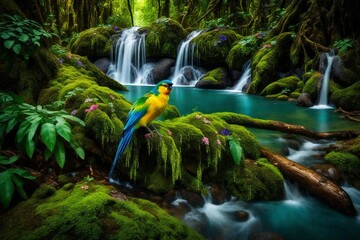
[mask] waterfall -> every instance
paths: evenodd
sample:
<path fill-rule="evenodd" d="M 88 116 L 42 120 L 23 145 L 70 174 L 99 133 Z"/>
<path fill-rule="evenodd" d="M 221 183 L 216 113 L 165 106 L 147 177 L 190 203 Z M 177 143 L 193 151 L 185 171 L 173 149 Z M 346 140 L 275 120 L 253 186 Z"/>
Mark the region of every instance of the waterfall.
<path fill-rule="evenodd" d="M 190 80 L 190 84 L 195 81 L 199 79 L 201 72 L 198 70 L 194 68 L 193 56 L 194 52 L 194 45 L 190 43 L 192 39 L 196 37 L 201 34 L 202 31 L 193 31 L 187 36 L 186 40 L 182 42 L 179 48 L 177 56 L 175 70 L 173 75 L 171 78 L 174 85 L 188 85 Z"/>
<path fill-rule="evenodd" d="M 331 70 L 332 64 L 334 57 L 334 52 L 332 51 L 330 52 L 325 54 L 327 60 L 327 64 L 324 76 L 323 77 L 322 83 L 321 85 L 320 94 L 319 98 L 318 105 L 314 106 L 314 108 L 332 108 L 332 107 L 328 105 L 328 99 L 329 85 Z"/>
<path fill-rule="evenodd" d="M 234 91 L 243 92 L 243 90 L 244 86 L 248 84 L 251 80 L 251 61 L 249 60 L 244 64 L 243 68 L 243 72 L 238 82 L 234 88 L 233 89 Z"/>
<path fill-rule="evenodd" d="M 109 68 L 108 75 L 119 82 L 123 84 L 128 84 L 135 83 L 135 80 L 141 77 L 141 70 L 144 65 L 146 60 L 145 39 L 145 34 L 139 34 L 138 31 L 139 27 L 133 27 L 123 31 L 115 46 L 111 50 L 111 64 Z"/>

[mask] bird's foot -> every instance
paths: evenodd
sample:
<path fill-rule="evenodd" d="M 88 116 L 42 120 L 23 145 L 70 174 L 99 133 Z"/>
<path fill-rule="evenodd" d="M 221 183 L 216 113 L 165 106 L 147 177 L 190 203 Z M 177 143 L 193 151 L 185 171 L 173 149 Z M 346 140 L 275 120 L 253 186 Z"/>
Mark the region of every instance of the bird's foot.
<path fill-rule="evenodd" d="M 162 136 L 159 131 L 158 131 L 154 125 L 150 125 L 152 126 L 154 130 L 152 130 L 148 127 L 146 125 L 146 127 L 152 136 L 154 135 L 154 132 L 158 135 L 161 140 Z"/>

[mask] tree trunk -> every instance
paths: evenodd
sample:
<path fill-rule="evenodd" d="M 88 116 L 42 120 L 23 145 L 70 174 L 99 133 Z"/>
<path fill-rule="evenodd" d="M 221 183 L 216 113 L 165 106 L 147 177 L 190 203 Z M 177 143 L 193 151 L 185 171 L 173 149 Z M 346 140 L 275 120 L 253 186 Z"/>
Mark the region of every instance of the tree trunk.
<path fill-rule="evenodd" d="M 353 216 L 357 214 L 351 199 L 345 191 L 341 188 L 323 176 L 319 175 L 315 171 L 308 169 L 303 166 L 292 161 L 280 155 L 273 153 L 265 148 L 261 148 L 261 153 L 273 164 L 277 166 L 284 176 L 296 182 L 302 187 L 304 188 L 319 199 L 340 212 L 346 215 Z"/>
<path fill-rule="evenodd" d="M 132 0 L 128 0 L 127 3 L 129 12 L 131 19 L 131 23 L 133 27 L 134 25 L 133 16 L 131 7 L 131 3 L 129 2 Z"/>

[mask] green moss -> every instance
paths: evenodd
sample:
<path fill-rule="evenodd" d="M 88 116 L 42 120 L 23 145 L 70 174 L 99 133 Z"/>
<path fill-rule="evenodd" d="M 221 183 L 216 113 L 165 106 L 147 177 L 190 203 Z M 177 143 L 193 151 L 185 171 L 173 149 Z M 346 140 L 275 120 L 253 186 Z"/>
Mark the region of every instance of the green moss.
<path fill-rule="evenodd" d="M 324 158 L 325 160 L 330 162 L 334 164 L 346 177 L 353 178 L 359 178 L 360 174 L 360 160 L 357 156 L 350 153 L 345 152 L 341 152 L 331 151 L 331 152 L 327 154 Z"/>
<path fill-rule="evenodd" d="M 229 130 L 231 133 L 235 133 L 239 136 L 240 140 L 240 144 L 242 147 L 244 151 L 246 157 L 253 159 L 258 159 L 260 156 L 260 148 L 258 143 L 254 135 L 244 127 L 238 125 L 232 124 L 230 125 L 229 126 Z"/>
<path fill-rule="evenodd" d="M 211 31 L 205 32 L 191 40 L 191 43 L 195 44 L 195 48 L 194 57 L 197 61 L 205 65 L 210 66 L 217 66 L 226 64 L 225 60 L 229 53 L 233 43 L 238 39 L 237 35 L 233 30 L 225 29 L 216 29 Z"/>
<path fill-rule="evenodd" d="M 234 42 L 234 43 L 227 57 L 226 58 L 226 62 L 230 69 L 235 70 L 241 71 L 243 67 L 243 66 L 252 56 L 257 48 L 258 44 L 258 40 L 251 35 L 240 39 L 240 41 Z"/>
<path fill-rule="evenodd" d="M 360 94 L 359 96 L 360 88 L 360 81 L 359 81 L 346 88 L 340 90 L 340 89 L 334 91 L 330 98 L 333 103 L 345 110 L 351 111 L 360 110 Z"/>
<path fill-rule="evenodd" d="M 99 185 L 95 182 L 91 182 L 87 190 L 82 189 L 83 183 L 79 183 L 71 190 L 60 189 L 53 195 L 45 199 L 39 200 L 33 197 L 27 201 L 18 205 L 3 215 L 0 220 L 2 228 L 0 235 L 0 239 L 99 239 L 101 238 L 108 239 L 204 239 L 195 232 L 175 218 L 169 215 L 155 204 L 145 200 L 135 199 L 119 201 L 110 196 L 111 189 L 107 186 Z"/>
<path fill-rule="evenodd" d="M 139 29 L 139 32 L 145 31 L 147 32 L 146 39 L 146 50 L 147 58 L 176 58 L 177 52 L 177 48 L 179 44 L 182 40 L 186 38 L 187 33 L 179 23 L 174 20 L 167 18 L 161 18 L 152 23 L 149 27 Z"/>
<path fill-rule="evenodd" d="M 290 77 L 283 78 L 276 81 L 270 84 L 264 88 L 260 94 L 260 95 L 264 96 L 271 95 L 279 93 L 284 93 L 282 94 L 288 95 L 292 92 L 296 90 L 298 88 L 299 82 L 302 83 L 302 82 L 298 77 L 294 76 L 288 76 Z"/>
<path fill-rule="evenodd" d="M 248 90 L 249 93 L 254 94 L 260 93 L 266 86 L 275 81 L 277 76 L 277 72 L 286 72 L 290 70 L 291 66 L 289 58 L 289 48 L 293 41 L 291 34 L 292 33 L 286 32 L 272 38 L 263 44 L 263 48 L 258 51 L 255 55 L 252 60 L 252 74 L 253 78 Z"/>
<path fill-rule="evenodd" d="M 228 172 L 229 177 L 226 177 L 228 180 L 227 186 L 231 194 L 241 199 L 246 201 L 263 200 L 277 200 L 282 198 L 283 194 L 283 179 L 274 169 L 270 169 L 268 165 L 260 164 L 256 164 L 252 161 L 246 161 L 245 168 L 240 171 L 236 172 Z"/>
<path fill-rule="evenodd" d="M 317 87 L 318 81 L 320 81 L 323 75 L 319 72 L 311 72 L 310 75 L 309 79 L 307 80 L 306 81 L 302 92 L 310 94 L 311 98 L 314 100 L 318 99 L 317 98 Z"/>
<path fill-rule="evenodd" d="M 94 59 L 102 57 L 108 57 L 110 52 L 110 48 L 106 47 L 107 43 L 110 38 L 115 32 L 111 27 L 98 27 L 96 28 L 91 28 L 84 31 L 77 35 L 70 41 L 69 46 L 70 50 L 74 53 L 82 56 L 86 56 L 90 59 Z"/>
<path fill-rule="evenodd" d="M 257 160 L 256 163 L 262 166 L 264 166 L 268 168 L 274 172 L 276 174 L 282 179 L 284 179 L 284 178 L 282 174 L 278 168 L 274 165 L 269 162 L 266 158 L 261 158 Z"/>
<path fill-rule="evenodd" d="M 209 71 L 203 76 L 201 78 L 199 81 L 200 82 L 206 82 L 206 88 L 217 88 L 215 89 L 221 88 L 225 88 L 226 86 L 225 79 L 226 81 L 226 75 L 225 71 L 227 71 L 223 68 L 216 68 L 216 69 Z M 198 87 L 198 84 L 197 85 Z"/>
<path fill-rule="evenodd" d="M 35 198 L 39 199 L 43 199 L 47 198 L 51 196 L 56 192 L 56 188 L 50 185 L 46 184 L 43 184 L 34 192 L 32 197 Z"/>
<path fill-rule="evenodd" d="M 179 117 L 180 117 L 180 113 L 178 109 L 173 105 L 169 105 L 162 115 L 162 116 L 165 120 L 168 119 L 173 119 Z"/>

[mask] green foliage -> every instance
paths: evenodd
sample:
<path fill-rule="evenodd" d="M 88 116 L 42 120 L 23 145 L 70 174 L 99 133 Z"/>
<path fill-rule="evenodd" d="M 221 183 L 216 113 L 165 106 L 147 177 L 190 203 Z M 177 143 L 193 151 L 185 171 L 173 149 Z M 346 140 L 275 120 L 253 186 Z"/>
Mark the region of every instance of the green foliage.
<path fill-rule="evenodd" d="M 92 181 L 94 180 L 94 178 L 89 176 L 88 174 L 85 178 L 84 176 L 84 181 L 87 185 L 88 184 Z"/>
<path fill-rule="evenodd" d="M 238 142 L 238 137 L 236 137 L 236 134 L 233 134 L 233 136 L 227 136 L 227 140 L 229 141 L 230 151 L 232 155 L 234 162 L 239 165 L 242 161 L 244 158 L 244 153 L 239 141 Z"/>
<path fill-rule="evenodd" d="M 7 208 L 10 203 L 14 193 L 15 187 L 20 196 L 26 199 L 27 195 L 23 188 L 23 178 L 28 179 L 36 179 L 28 171 L 23 169 L 17 168 L 6 168 L 1 165 L 9 165 L 13 163 L 18 160 L 19 156 L 13 156 L 9 158 L 4 156 L 0 155 L 0 167 L 6 169 L 0 173 L 0 188 L 2 192 L 0 195 L 0 200 L 3 207 Z"/>
<path fill-rule="evenodd" d="M 355 43 L 355 41 L 353 39 L 345 38 L 337 41 L 335 41 L 335 42 L 333 46 L 334 46 L 334 48 L 338 49 L 340 53 L 343 53 L 347 51 L 348 49 L 353 47 Z"/>
<path fill-rule="evenodd" d="M 70 115 L 65 110 L 56 111 L 52 111 L 45 108 L 40 105 L 34 106 L 23 102 L 11 101 L 11 95 L 0 93 L 0 100 L 6 99 L 6 106 L 0 113 L 0 136 L 2 137 L 14 129 L 16 130 L 15 142 L 19 148 L 23 148 L 28 156 L 32 158 L 36 147 L 39 142 L 45 145 L 45 159 L 48 160 L 53 154 L 61 169 L 65 163 L 65 145 L 67 142 L 80 158 L 84 159 L 85 153 L 81 146 L 79 146 L 77 142 L 73 141 L 71 133 L 71 126 L 68 121 L 77 123 L 85 126 L 84 122 L 78 118 Z"/>
<path fill-rule="evenodd" d="M 53 36 L 44 30 L 40 24 L 32 20 L 27 19 L 23 19 L 17 15 L 12 16 L 10 15 L 4 14 L 1 16 L 4 20 L 0 22 L 0 36 L 1 44 L 0 48 L 1 52 L 0 59 L 9 60 L 9 52 L 14 53 L 17 55 L 22 57 L 27 60 L 34 53 L 36 49 L 40 47 L 40 43 L 42 38 L 49 38 Z"/>

